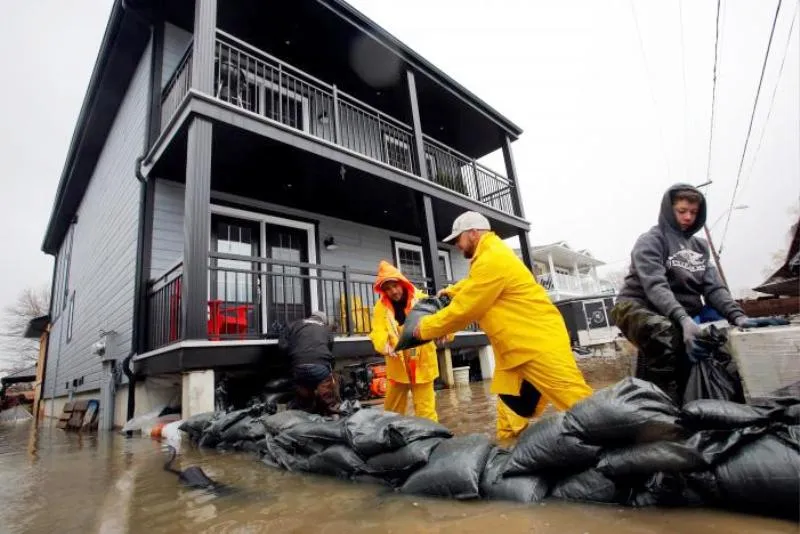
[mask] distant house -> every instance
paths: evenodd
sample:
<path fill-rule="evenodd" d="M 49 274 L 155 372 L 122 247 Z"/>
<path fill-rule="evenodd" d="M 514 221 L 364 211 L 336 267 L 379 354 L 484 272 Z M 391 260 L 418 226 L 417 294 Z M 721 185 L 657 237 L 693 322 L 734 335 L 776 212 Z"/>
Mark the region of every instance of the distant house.
<path fill-rule="evenodd" d="M 596 268 L 605 264 L 602 260 L 597 259 L 587 250 L 575 250 L 564 241 L 531 247 L 530 254 L 536 279 L 548 292 L 549 296 L 559 309 L 564 318 L 573 345 L 588 346 L 611 342 L 620 332 L 614 325 L 610 313 L 615 301 L 614 297 L 615 291 L 613 284 L 598 277 Z M 517 255 L 521 257 L 521 252 L 517 250 Z"/>

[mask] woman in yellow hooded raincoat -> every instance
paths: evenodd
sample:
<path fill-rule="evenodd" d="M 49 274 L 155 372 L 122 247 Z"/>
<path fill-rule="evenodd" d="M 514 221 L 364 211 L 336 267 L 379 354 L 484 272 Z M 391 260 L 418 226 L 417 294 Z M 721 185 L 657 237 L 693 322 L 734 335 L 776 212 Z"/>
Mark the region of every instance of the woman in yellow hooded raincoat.
<path fill-rule="evenodd" d="M 384 409 L 405 415 L 409 391 L 411 393 L 416 416 L 438 421 L 438 417 L 435 408 L 435 397 L 433 381 L 439 376 L 436 347 L 434 341 L 415 348 L 395 353 L 394 348 L 397 343 L 405 321 L 405 317 L 418 299 L 426 297 L 425 293 L 419 290 L 395 267 L 386 261 L 380 261 L 374 290 L 380 297 L 373 310 L 372 327 L 370 336 L 375 350 L 386 357 L 387 387 Z M 389 285 L 396 285 L 400 291 L 392 291 L 392 297 L 387 290 Z M 398 301 L 392 299 L 399 296 Z"/>
<path fill-rule="evenodd" d="M 532 384 L 541 396 L 533 412 L 534 417 L 540 416 L 550 401 L 558 410 L 564 410 L 593 393 L 576 364 L 563 318 L 543 288 L 509 246 L 488 229 L 488 220 L 474 212 L 471 217 L 482 222 L 483 228 L 462 228 L 456 233 L 458 218 L 454 224 L 454 238 L 458 238 L 457 246 L 472 260 L 468 277 L 442 291 L 453 299 L 441 312 L 421 318 L 416 333 L 420 339 L 434 339 L 460 330 L 476 320 L 489 339 L 494 351 L 496 363 L 491 392 L 519 397 L 523 380 Z M 498 404 L 498 438 L 521 433 L 525 426 L 517 414 Z"/>

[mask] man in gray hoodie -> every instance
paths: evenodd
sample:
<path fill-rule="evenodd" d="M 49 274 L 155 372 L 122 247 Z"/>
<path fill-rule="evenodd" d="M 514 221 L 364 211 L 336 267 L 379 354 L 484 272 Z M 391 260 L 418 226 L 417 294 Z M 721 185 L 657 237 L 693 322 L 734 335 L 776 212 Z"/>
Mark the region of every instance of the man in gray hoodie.
<path fill-rule="evenodd" d="M 631 255 L 631 267 L 612 313 L 613 318 L 622 332 L 640 351 L 636 375 L 657 385 L 681 404 L 691 364 L 689 357 L 695 339 L 701 330 L 693 318 L 700 315 L 705 305 L 711 307 L 731 323 L 740 326 L 760 326 L 753 323 L 734 300 L 709 259 L 709 250 L 706 241 L 693 236 L 704 226 L 706 219 L 706 201 L 701 192 L 688 184 L 675 184 L 664 193 L 658 224 L 638 238 Z"/>

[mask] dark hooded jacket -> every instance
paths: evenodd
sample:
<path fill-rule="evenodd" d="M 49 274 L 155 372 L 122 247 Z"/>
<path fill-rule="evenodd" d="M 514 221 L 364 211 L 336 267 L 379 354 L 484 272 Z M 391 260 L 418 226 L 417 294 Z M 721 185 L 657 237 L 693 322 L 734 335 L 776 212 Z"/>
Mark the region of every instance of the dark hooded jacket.
<path fill-rule="evenodd" d="M 619 296 L 620 301 L 635 301 L 675 321 L 685 315 L 694 316 L 700 313 L 704 301 L 733 323 L 737 317 L 745 315 L 721 280 L 715 267 L 710 261 L 709 249 L 706 241 L 693 236 L 705 225 L 707 211 L 705 198 L 699 190 L 687 184 L 675 184 L 664 193 L 658 224 L 638 238 L 631 255 L 631 267 Z M 686 231 L 682 231 L 674 215 L 672 204 L 674 193 L 679 190 L 691 190 L 701 195 L 701 201 L 694 225 Z"/>
<path fill-rule="evenodd" d="M 318 364 L 333 368 L 333 334 L 328 326 L 312 318 L 295 321 L 282 330 L 279 339 L 279 349 L 288 354 L 291 359 L 292 367 L 305 364 Z"/>

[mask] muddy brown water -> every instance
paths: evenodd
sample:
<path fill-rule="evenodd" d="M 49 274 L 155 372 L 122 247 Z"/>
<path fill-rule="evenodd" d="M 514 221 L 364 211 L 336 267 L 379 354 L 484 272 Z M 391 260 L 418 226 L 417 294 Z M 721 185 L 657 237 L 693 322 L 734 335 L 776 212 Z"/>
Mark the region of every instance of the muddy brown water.
<path fill-rule="evenodd" d="M 235 493 L 219 497 L 181 487 L 174 475 L 161 470 L 166 455 L 160 443 L 145 437 L 127 438 L 116 434 L 84 436 L 64 432 L 50 425 L 23 424 L 0 427 L 0 534 L 33 533 L 205 533 L 209 534 L 260 533 L 468 533 L 515 532 L 597 534 L 760 533 L 798 533 L 798 525 L 791 522 L 711 510 L 640 509 L 552 502 L 530 505 L 501 502 L 462 502 L 397 495 L 372 485 L 351 483 L 305 474 L 294 474 L 272 469 L 246 454 L 196 450 L 183 445 L 179 466 L 200 465 L 212 478 L 236 488 Z M 495 405 L 486 382 L 437 392 L 440 420 L 457 434 L 476 432 L 494 434 Z M 606 385 L 607 376 L 595 373 L 591 381 L 596 388 Z"/>

